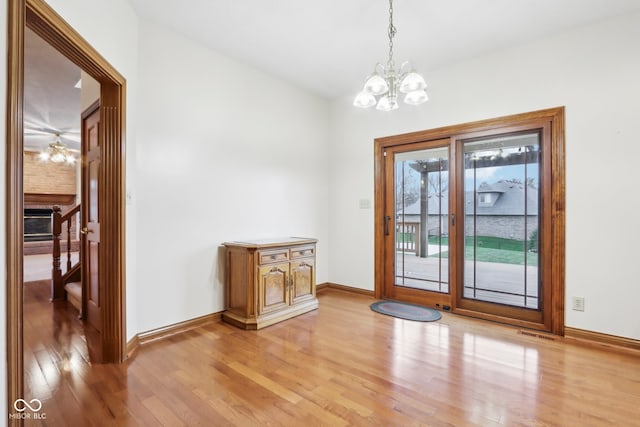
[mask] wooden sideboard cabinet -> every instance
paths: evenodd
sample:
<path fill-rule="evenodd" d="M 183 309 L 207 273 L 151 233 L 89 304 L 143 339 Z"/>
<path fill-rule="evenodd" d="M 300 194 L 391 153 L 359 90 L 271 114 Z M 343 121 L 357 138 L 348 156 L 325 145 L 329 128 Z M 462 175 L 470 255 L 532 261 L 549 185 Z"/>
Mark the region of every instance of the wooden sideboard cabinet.
<path fill-rule="evenodd" d="M 315 271 L 316 239 L 287 237 L 283 238 L 224 243 L 226 250 L 226 309 L 221 316 L 224 321 L 245 329 L 259 329 L 304 313 L 317 309 Z"/>

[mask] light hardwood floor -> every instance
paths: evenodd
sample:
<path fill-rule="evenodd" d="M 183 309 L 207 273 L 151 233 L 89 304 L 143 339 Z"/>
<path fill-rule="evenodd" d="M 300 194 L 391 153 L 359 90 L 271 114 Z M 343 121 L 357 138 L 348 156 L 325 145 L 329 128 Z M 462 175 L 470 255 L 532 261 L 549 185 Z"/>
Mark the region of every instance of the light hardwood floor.
<path fill-rule="evenodd" d="M 519 333 L 515 328 L 445 313 L 440 322 L 424 323 L 399 320 L 370 311 L 370 297 L 328 288 L 319 293 L 320 309 L 258 331 L 246 331 L 218 322 L 144 346 L 133 359 L 122 365 L 90 365 L 76 312 L 62 304 L 52 305 L 29 283 L 25 296 L 26 388 L 30 391 L 27 399 L 41 399 L 46 420 L 27 420 L 26 425 L 81 426 L 97 425 L 202 426 L 299 426 L 303 425 L 358 426 L 640 426 L 640 355 L 575 345 Z"/>

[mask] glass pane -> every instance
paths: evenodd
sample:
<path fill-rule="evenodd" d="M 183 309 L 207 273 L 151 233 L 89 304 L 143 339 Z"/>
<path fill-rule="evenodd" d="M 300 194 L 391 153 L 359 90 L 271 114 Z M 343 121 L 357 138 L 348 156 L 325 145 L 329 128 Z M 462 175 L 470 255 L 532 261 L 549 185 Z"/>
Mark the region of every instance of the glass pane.
<path fill-rule="evenodd" d="M 394 159 L 395 169 L 395 205 L 396 209 L 395 228 L 396 255 L 395 260 L 395 285 L 400 286 L 446 293 L 449 291 L 448 248 L 448 214 L 449 194 L 448 189 L 449 179 L 448 168 L 449 148 L 437 148 L 396 154 Z"/>
<path fill-rule="evenodd" d="M 540 181 L 540 156 L 539 133 L 530 133 L 493 137 L 464 144 L 465 177 L 464 182 L 465 210 L 464 298 L 473 299 L 539 310 L 541 306 L 538 258 L 539 195 Z"/>

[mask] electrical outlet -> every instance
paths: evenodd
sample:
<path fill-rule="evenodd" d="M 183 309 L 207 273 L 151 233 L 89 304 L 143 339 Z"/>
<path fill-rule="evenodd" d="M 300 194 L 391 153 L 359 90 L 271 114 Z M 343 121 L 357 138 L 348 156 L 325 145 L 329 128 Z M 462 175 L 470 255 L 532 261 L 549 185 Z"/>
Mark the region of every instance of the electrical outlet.
<path fill-rule="evenodd" d="M 573 297 L 573 302 L 572 309 L 575 311 L 585 311 L 585 302 L 584 297 Z"/>

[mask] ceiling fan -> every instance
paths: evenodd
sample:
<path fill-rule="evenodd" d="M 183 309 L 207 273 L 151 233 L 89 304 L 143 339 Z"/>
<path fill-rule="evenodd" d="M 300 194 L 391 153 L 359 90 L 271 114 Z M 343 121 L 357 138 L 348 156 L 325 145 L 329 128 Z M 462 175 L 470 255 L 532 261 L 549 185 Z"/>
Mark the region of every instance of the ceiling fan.
<path fill-rule="evenodd" d="M 25 150 L 32 149 L 29 151 L 38 151 L 45 147 L 50 143 L 54 142 L 58 137 L 61 143 L 65 144 L 70 151 L 79 152 L 80 150 L 80 131 L 76 129 L 59 129 L 48 127 L 38 126 L 25 122 L 23 131 L 24 135 L 24 142 Z"/>
<path fill-rule="evenodd" d="M 80 132 L 72 129 L 64 130 L 60 130 L 47 127 L 42 127 L 32 126 L 30 123 L 24 122 L 24 150 L 39 152 L 40 159 L 44 161 L 50 161 L 56 163 L 68 163 L 73 164 L 76 160 L 77 155 L 80 151 Z"/>

